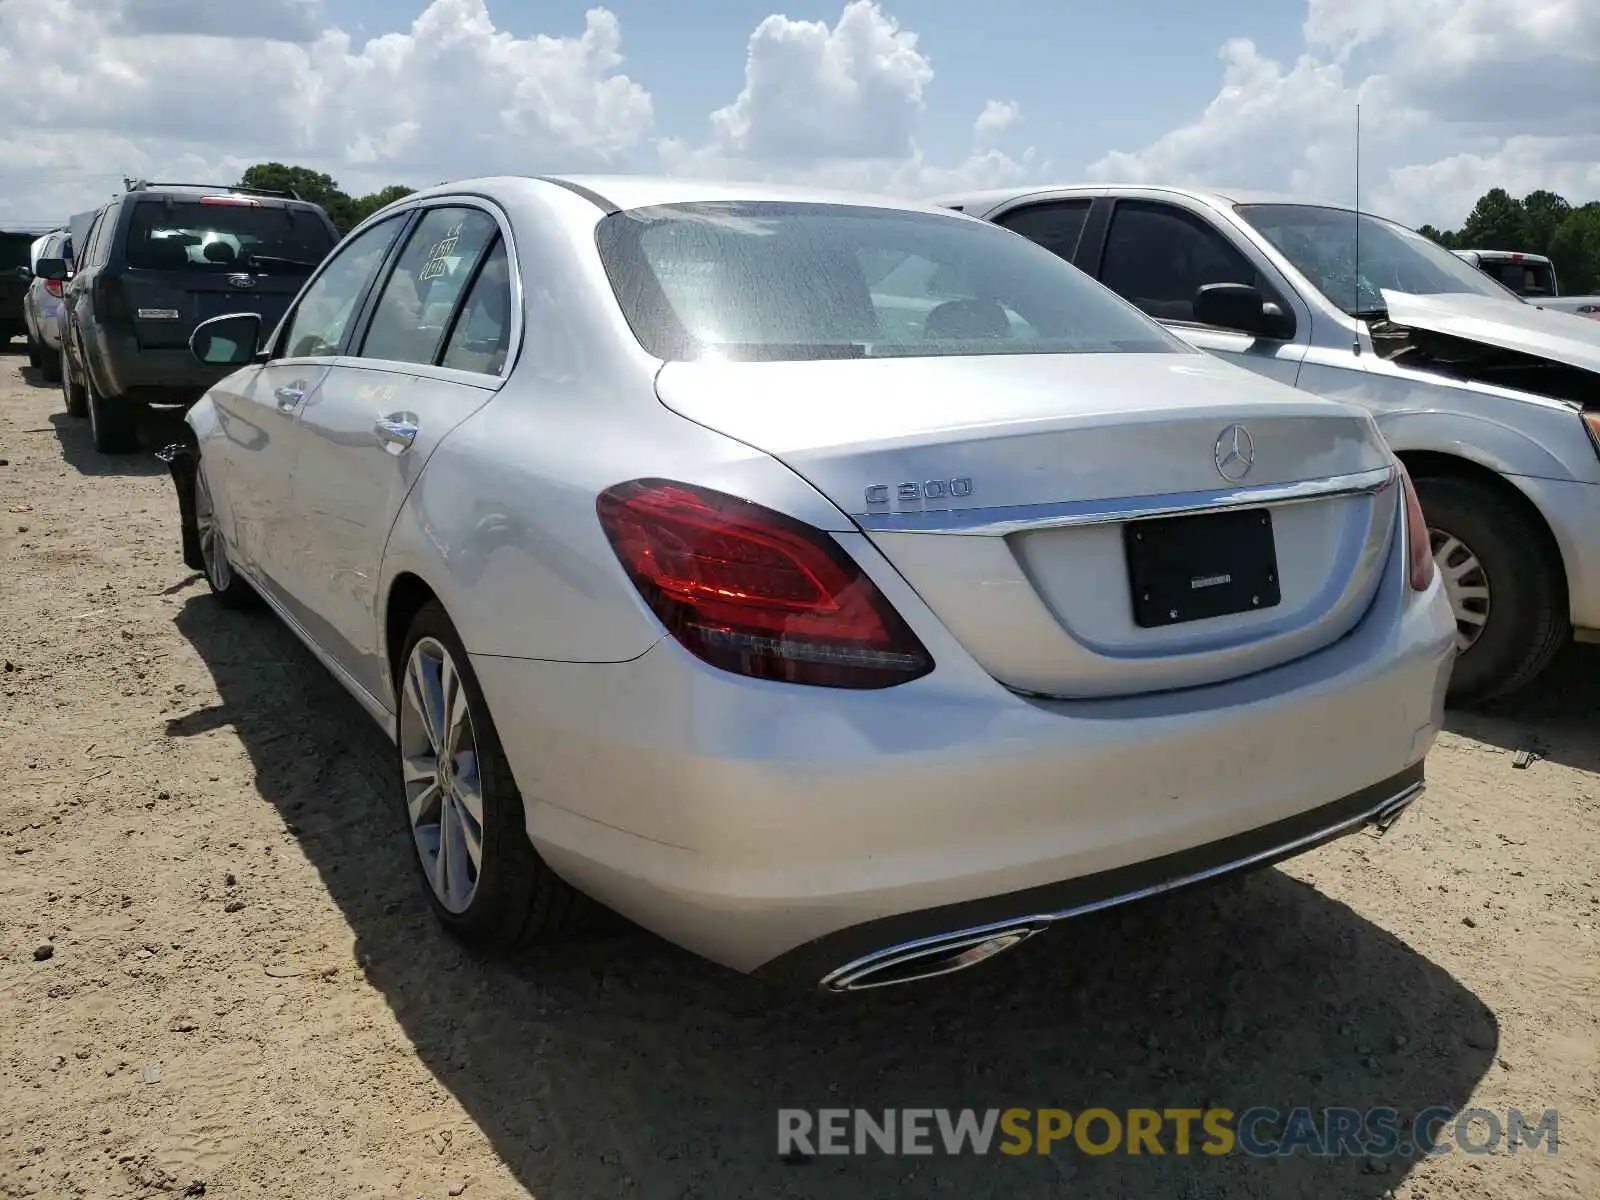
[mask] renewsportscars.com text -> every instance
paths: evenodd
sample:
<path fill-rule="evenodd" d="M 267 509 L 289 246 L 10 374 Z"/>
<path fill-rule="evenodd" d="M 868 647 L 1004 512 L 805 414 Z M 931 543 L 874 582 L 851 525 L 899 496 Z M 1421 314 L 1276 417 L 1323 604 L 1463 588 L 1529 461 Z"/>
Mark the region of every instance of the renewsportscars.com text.
<path fill-rule="evenodd" d="M 1522 1149 L 1558 1152 L 1558 1113 L 1551 1108 L 1530 1116 L 1515 1108 L 1503 1112 L 1435 1106 L 1405 1120 L 1396 1108 L 1251 1108 L 1237 1112 L 1223 1108 L 1110 1109 L 1091 1108 L 1075 1112 L 1064 1109 L 783 1109 L 778 1112 L 779 1155 L 885 1155 L 1049 1154 L 1058 1147 L 1092 1155 L 1243 1155 L 1254 1157 L 1312 1156 L 1419 1157 L 1459 1153 L 1474 1154 L 1515 1153 Z"/>

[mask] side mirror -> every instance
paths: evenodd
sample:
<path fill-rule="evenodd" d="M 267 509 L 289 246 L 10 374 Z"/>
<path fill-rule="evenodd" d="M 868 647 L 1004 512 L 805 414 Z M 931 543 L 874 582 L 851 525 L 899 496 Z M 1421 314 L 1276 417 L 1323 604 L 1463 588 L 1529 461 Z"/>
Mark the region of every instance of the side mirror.
<path fill-rule="evenodd" d="M 219 316 L 203 322 L 194 330 L 189 343 L 192 355 L 201 363 L 208 366 L 240 367 L 255 359 L 262 329 L 262 318 L 254 312 Z"/>
<path fill-rule="evenodd" d="M 1264 296 L 1255 286 L 1236 283 L 1216 283 L 1201 286 L 1197 291 L 1194 302 L 1194 319 L 1200 323 L 1256 335 L 1266 334 L 1269 323 Z"/>
<path fill-rule="evenodd" d="M 64 282 L 69 278 L 70 274 L 66 260 L 62 258 L 41 258 L 38 262 L 35 274 L 40 278 L 50 281 Z"/>
<path fill-rule="evenodd" d="M 23 283 L 31 283 L 34 278 L 32 270 L 27 265 L 19 265 L 14 269 L 16 278 Z"/>

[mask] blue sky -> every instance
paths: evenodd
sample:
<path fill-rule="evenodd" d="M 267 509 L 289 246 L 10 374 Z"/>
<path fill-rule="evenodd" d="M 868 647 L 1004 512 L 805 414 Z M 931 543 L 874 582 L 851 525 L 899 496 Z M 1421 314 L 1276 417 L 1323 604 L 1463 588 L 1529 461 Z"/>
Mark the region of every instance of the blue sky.
<path fill-rule="evenodd" d="M 1016 100 L 1024 114 L 1013 139 L 1031 145 L 1070 177 L 1110 150 L 1140 148 L 1203 108 L 1218 91 L 1218 48 L 1231 37 L 1249 36 L 1266 55 L 1292 57 L 1299 49 L 1306 8 L 1296 0 L 1232 0 L 1228 5 L 1187 0 L 1011 0 L 999 21 L 990 6 L 968 0 L 913 0 L 884 8 L 918 36 L 917 49 L 930 59 L 936 76 L 929 90 L 922 140 L 930 157 L 947 161 L 964 153 L 974 117 L 988 99 Z M 605 0 L 622 24 L 624 72 L 651 90 L 658 134 L 697 140 L 705 136 L 708 113 L 730 102 L 742 87 L 746 42 L 761 20 L 775 11 L 795 20 L 838 21 L 841 2 L 760 0 L 699 0 L 681 5 L 645 0 Z M 580 32 L 589 3 L 487 0 L 496 26 L 518 36 Z M 408 27 L 422 0 L 323 0 L 329 21 L 360 38 Z"/>
<path fill-rule="evenodd" d="M 1600 0 L 1234 0 L 1014 0 L 1005 7 L 958 0 L 706 0 L 685 6 L 642 0 L 0 0 L 0 218 L 80 211 L 120 186 L 121 177 L 233 179 L 250 164 L 275 158 L 328 172 L 351 192 L 492 173 L 611 170 L 809 182 L 918 196 L 989 186 L 1084 180 L 1235 186 L 1344 201 L 1352 197 L 1354 108 L 1363 105 L 1363 204 L 1409 223 L 1457 227 L 1483 191 L 1501 185 L 1519 196 L 1547 187 L 1578 203 L 1600 197 Z"/>

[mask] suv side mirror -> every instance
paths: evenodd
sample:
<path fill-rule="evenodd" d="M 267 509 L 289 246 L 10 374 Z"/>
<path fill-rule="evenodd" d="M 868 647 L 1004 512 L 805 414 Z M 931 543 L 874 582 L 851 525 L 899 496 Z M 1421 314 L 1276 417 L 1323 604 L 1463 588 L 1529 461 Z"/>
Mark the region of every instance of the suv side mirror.
<path fill-rule="evenodd" d="M 191 337 L 189 345 L 193 356 L 203 365 L 234 367 L 243 366 L 256 358 L 262 329 L 262 318 L 256 313 L 239 313 L 214 317 L 198 325 Z"/>
<path fill-rule="evenodd" d="M 36 273 L 37 277 L 50 281 L 63 282 L 69 278 L 70 274 L 66 260 L 58 257 L 39 258 Z"/>

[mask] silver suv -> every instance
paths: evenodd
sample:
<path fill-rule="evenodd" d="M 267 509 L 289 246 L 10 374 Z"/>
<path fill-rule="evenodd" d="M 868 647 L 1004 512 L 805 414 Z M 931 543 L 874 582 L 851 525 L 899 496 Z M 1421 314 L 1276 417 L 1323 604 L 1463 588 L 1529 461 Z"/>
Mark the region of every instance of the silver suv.
<path fill-rule="evenodd" d="M 1064 257 L 1195 345 L 1254 371 L 1313 392 L 1366 406 L 1415 479 L 1458 624 L 1459 659 L 1452 678 L 1451 699 L 1468 702 L 1511 692 L 1533 681 L 1570 637 L 1600 642 L 1600 322 L 1534 306 L 1422 235 L 1385 219 L 1339 207 L 1166 187 L 1075 186 L 1000 190 L 943 197 L 934 202 L 1013 229 Z"/>

